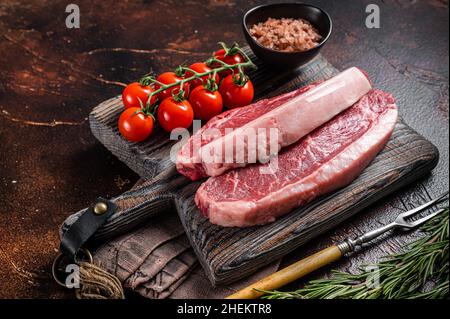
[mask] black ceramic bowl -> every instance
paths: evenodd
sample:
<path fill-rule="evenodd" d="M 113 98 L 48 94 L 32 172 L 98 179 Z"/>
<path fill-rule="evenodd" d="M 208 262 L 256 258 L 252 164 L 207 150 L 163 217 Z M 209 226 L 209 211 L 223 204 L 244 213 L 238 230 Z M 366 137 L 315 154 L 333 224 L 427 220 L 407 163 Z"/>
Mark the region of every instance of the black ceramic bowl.
<path fill-rule="evenodd" d="M 312 60 L 319 52 L 330 36 L 332 29 L 332 22 L 330 17 L 324 10 L 312 5 L 301 3 L 281 3 L 277 4 L 271 4 L 258 6 L 248 11 L 244 16 L 242 21 L 245 36 L 248 43 L 256 56 L 264 61 L 272 67 L 281 68 L 296 68 Z M 318 31 L 322 37 L 321 42 L 315 47 L 309 50 L 300 52 L 283 52 L 267 48 L 260 44 L 251 36 L 249 31 L 252 26 L 257 23 L 266 21 L 269 18 L 292 18 L 296 19 L 301 18 L 310 22 Z"/>

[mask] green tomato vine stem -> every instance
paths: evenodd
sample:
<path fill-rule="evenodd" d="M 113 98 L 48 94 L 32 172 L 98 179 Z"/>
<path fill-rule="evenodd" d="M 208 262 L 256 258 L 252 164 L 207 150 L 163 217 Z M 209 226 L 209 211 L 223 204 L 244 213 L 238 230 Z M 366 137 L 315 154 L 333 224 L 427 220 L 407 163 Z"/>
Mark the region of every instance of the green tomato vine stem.
<path fill-rule="evenodd" d="M 149 94 L 146 104 L 144 108 L 146 114 L 152 114 L 156 108 L 150 102 L 154 96 L 163 91 L 179 85 L 180 91 L 172 96 L 178 101 L 184 98 L 184 92 L 183 88 L 185 84 L 194 80 L 199 79 L 203 81 L 203 77 L 212 75 L 212 79 L 209 79 L 210 84 L 207 86 L 212 89 L 217 89 L 217 83 L 215 86 L 210 83 L 214 80 L 216 74 L 223 71 L 230 70 L 234 76 L 234 70 L 238 68 L 240 81 L 235 83 L 239 85 L 243 85 L 241 81 L 243 78 L 245 83 L 248 79 L 242 71 L 246 68 L 256 68 L 255 64 L 251 60 L 240 48 L 236 49 L 243 55 L 246 60 L 245 62 L 238 63 L 230 65 L 213 57 L 207 60 L 205 64 L 217 63 L 221 65 L 220 67 L 211 69 L 211 70 L 200 73 L 193 70 L 187 67 L 180 66 L 177 68 L 177 72 L 183 71 L 185 74 L 187 70 L 192 73 L 192 76 L 182 79 L 181 81 L 169 84 L 164 84 L 158 81 L 152 76 L 146 76 L 141 79 L 139 83 L 148 85 L 152 83 L 160 85 L 160 88 Z"/>

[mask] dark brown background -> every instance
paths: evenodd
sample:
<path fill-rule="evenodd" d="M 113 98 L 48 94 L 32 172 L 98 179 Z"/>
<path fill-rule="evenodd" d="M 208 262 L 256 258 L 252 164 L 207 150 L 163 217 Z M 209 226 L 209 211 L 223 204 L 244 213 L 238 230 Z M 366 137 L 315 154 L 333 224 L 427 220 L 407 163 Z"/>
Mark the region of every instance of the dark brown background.
<path fill-rule="evenodd" d="M 240 22 L 243 12 L 264 1 L 94 1 L 0 1 L 0 265 L 0 298 L 71 297 L 71 293 L 56 287 L 49 274 L 50 265 L 57 252 L 58 242 L 57 230 L 62 221 L 71 213 L 89 205 L 96 197 L 117 195 L 131 187 L 139 177 L 106 151 L 92 136 L 86 119 L 92 107 L 102 101 L 121 92 L 121 85 L 138 78 L 150 70 L 158 72 L 172 68 L 181 63 L 207 57 L 219 41 L 244 43 Z M 448 188 L 449 127 L 448 122 L 448 3 L 444 0 L 416 1 L 310 1 L 328 10 L 334 22 L 334 33 L 322 52 L 326 58 L 339 69 L 355 65 L 367 70 L 377 87 L 391 91 L 397 99 L 401 114 L 407 123 L 439 147 L 442 159 L 432 175 L 377 204 L 339 228 L 323 236 L 287 257 L 285 264 L 303 256 L 334 240 L 356 234 L 390 220 L 395 214 Z M 337 268 L 355 271 L 358 264 L 373 261 L 379 256 L 394 250 L 418 234 L 414 233 L 379 240 L 377 244 L 333 266 Z M 367 29 L 364 24 L 367 3 L 379 3 L 381 10 L 381 29 Z M 81 11 L 81 29 L 65 28 L 65 6 L 72 2 L 79 4 Z M 314 276 L 328 275 L 328 271 L 321 271 Z"/>

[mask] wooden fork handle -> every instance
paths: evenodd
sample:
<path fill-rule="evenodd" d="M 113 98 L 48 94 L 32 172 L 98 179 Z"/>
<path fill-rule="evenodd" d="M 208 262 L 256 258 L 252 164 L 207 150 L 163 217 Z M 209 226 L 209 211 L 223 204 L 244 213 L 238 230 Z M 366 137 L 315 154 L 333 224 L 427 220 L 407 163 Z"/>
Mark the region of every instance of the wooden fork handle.
<path fill-rule="evenodd" d="M 247 287 L 225 298 L 228 299 L 257 299 L 264 294 L 264 293 L 257 290 L 272 290 L 277 289 L 302 277 L 330 263 L 339 259 L 342 255 L 341 251 L 335 244 L 297 262 L 274 273 Z"/>

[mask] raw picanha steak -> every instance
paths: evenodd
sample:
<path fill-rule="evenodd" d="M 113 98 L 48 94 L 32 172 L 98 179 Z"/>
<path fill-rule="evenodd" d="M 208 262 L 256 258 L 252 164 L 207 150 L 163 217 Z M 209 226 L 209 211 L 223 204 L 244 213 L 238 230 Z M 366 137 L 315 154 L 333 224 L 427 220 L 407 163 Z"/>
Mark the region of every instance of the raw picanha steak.
<path fill-rule="evenodd" d="M 177 156 L 176 166 L 179 172 L 193 180 L 197 180 L 207 176 L 200 161 L 198 161 L 198 156 L 193 157 L 195 147 L 201 147 L 222 136 L 225 135 L 225 129 L 231 127 L 237 127 L 242 126 L 253 120 L 253 119 L 262 115 L 281 105 L 291 99 L 305 92 L 316 85 L 314 84 L 268 99 L 259 100 L 248 107 L 242 107 L 229 110 L 222 113 L 213 118 L 192 136 L 183 146 Z M 217 136 L 204 134 L 208 128 L 216 129 L 221 133 Z"/>
<path fill-rule="evenodd" d="M 260 174 L 260 167 L 268 164 L 256 164 L 230 171 L 220 176 L 210 178 L 200 186 L 195 197 L 196 204 L 202 212 L 212 223 L 224 226 L 233 226 L 244 227 L 272 222 L 279 216 L 287 213 L 294 208 L 304 204 L 321 195 L 345 186 L 355 179 L 383 147 L 390 137 L 397 119 L 397 107 L 391 95 L 379 90 L 372 90 L 351 107 L 294 144 L 282 150 L 278 155 L 278 169 L 272 174 Z"/>
<path fill-rule="evenodd" d="M 246 107 L 226 112 L 212 119 L 183 146 L 177 156 L 176 165 L 179 172 L 193 180 L 208 176 L 218 176 L 228 170 L 239 167 L 243 167 L 250 163 L 265 162 L 272 156 L 277 154 L 284 147 L 292 144 L 352 105 L 371 89 L 371 85 L 366 75 L 357 68 L 353 67 L 344 71 L 336 76 L 315 86 L 308 90 L 299 90 L 267 100 L 263 100 Z M 252 132 L 256 142 L 250 143 L 248 137 Z M 231 152 L 224 151 L 227 147 Z M 275 135 L 270 135 L 269 130 Z"/>

